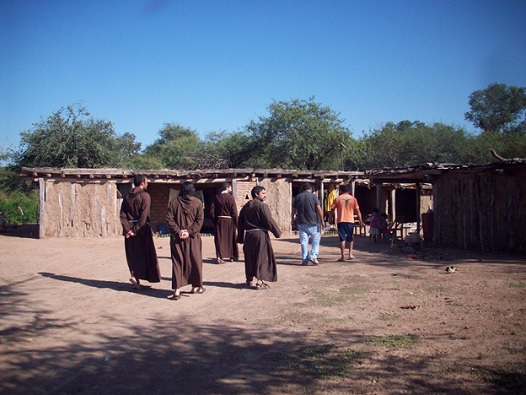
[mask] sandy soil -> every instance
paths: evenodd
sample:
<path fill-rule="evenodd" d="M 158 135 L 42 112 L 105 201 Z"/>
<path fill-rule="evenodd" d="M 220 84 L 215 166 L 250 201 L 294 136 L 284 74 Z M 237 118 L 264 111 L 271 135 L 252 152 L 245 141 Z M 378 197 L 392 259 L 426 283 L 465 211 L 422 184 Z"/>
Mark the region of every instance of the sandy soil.
<path fill-rule="evenodd" d="M 524 257 L 480 255 L 448 250 L 428 249 L 390 253 L 388 245 L 370 243 L 367 238 L 356 238 L 356 260 L 340 263 L 337 236 L 323 236 L 319 266 L 301 267 L 297 238 L 273 240 L 279 264 L 277 281 L 268 292 L 245 287 L 243 262 L 213 265 L 213 238 L 204 237 L 204 276 L 206 291 L 203 295 L 184 294 L 179 302 L 165 299 L 171 292 L 171 268 L 168 238 L 155 238 L 163 280 L 145 291 L 133 291 L 129 283 L 122 239 L 79 240 L 61 239 L 38 240 L 19 230 L 0 234 L 0 335 L 0 394 L 445 394 L 526 394 L 526 262 Z M 453 264 L 459 271 L 447 275 L 445 268 Z"/>

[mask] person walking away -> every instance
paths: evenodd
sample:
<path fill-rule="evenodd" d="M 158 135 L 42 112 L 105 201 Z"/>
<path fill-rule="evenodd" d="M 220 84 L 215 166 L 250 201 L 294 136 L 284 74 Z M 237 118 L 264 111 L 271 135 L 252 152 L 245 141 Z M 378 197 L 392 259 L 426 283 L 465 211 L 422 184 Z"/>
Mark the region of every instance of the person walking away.
<path fill-rule="evenodd" d="M 306 266 L 310 260 L 315 266 L 319 264 L 318 259 L 321 236 L 321 227 L 325 226 L 321 205 L 317 196 L 312 193 L 312 185 L 309 183 L 302 184 L 301 193 L 297 195 L 293 201 L 292 208 L 292 221 L 296 221 L 297 228 L 301 247 L 302 261 L 302 265 Z M 311 250 L 309 253 L 309 236 L 311 239 Z"/>
<path fill-rule="evenodd" d="M 380 233 L 380 219 L 379 210 L 376 208 L 374 208 L 372 213 L 369 218 L 370 227 L 369 228 L 369 240 L 374 242 L 377 243 Z"/>
<path fill-rule="evenodd" d="M 277 282 L 277 266 L 269 234 L 270 231 L 277 239 L 281 236 L 281 232 L 277 224 L 272 217 L 269 207 L 264 202 L 267 195 L 266 189 L 261 186 L 256 186 L 251 191 L 252 200 L 245 204 L 239 213 L 237 242 L 243 245 L 243 250 L 245 258 L 245 272 L 247 285 L 251 286 L 255 277 L 256 280 L 255 289 L 270 289 L 269 285 L 264 281 L 273 282 Z"/>
<path fill-rule="evenodd" d="M 178 196 L 170 201 L 168 207 L 166 221 L 171 234 L 170 246 L 172 265 L 172 288 L 175 292 L 169 297 L 174 300 L 179 300 L 181 295 L 180 289 L 188 284 L 192 285 L 191 294 L 199 294 L 205 292 L 203 285 L 202 260 L 202 242 L 200 232 L 204 219 L 203 204 L 198 198 L 194 196 L 195 190 L 192 182 L 187 181 L 182 184 L 180 192 Z"/>
<path fill-rule="evenodd" d="M 230 183 L 223 183 L 219 194 L 214 199 L 210 207 L 209 213 L 214 223 L 214 240 L 216 255 L 216 261 L 219 265 L 227 260 L 233 261 L 239 258 L 238 246 L 236 242 L 238 213 L 236 202 L 232 194 L 232 187 Z"/>
<path fill-rule="evenodd" d="M 337 217 L 336 221 L 340 243 L 341 258 L 337 261 L 341 262 L 345 261 L 345 246 L 347 241 L 349 244 L 349 259 L 354 259 L 353 251 L 354 237 L 353 239 L 354 225 L 354 215 L 356 214 L 358 218 L 360 226 L 363 226 L 363 222 L 357 199 L 350 194 L 351 187 L 348 183 L 344 185 L 340 186 L 340 195 L 335 200 L 331 206 L 331 210 L 336 210 Z"/>
<path fill-rule="evenodd" d="M 120 210 L 120 221 L 122 226 L 125 245 L 125 251 L 127 263 L 130 273 L 130 281 L 135 289 L 141 289 L 144 287 L 139 280 L 145 280 L 152 283 L 160 282 L 160 273 L 157 256 L 153 239 L 152 230 L 149 223 L 150 218 L 151 198 L 147 191 L 148 181 L 144 175 L 135 175 L 133 183 L 134 187 L 130 191 L 124 198 Z"/>

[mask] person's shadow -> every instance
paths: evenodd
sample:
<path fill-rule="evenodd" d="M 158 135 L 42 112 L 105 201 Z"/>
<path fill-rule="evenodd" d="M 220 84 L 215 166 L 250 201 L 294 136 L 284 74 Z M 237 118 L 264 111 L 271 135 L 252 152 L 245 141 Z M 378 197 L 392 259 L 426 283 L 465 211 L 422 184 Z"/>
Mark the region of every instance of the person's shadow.
<path fill-rule="evenodd" d="M 91 287 L 102 289 L 111 289 L 120 292 L 131 292 L 151 297 L 161 298 L 165 298 L 173 293 L 173 291 L 154 288 L 149 285 L 145 286 L 141 290 L 134 289 L 131 283 L 116 282 L 116 281 L 101 280 L 85 279 L 46 272 L 38 272 L 42 276 L 56 280 L 76 283 Z"/>

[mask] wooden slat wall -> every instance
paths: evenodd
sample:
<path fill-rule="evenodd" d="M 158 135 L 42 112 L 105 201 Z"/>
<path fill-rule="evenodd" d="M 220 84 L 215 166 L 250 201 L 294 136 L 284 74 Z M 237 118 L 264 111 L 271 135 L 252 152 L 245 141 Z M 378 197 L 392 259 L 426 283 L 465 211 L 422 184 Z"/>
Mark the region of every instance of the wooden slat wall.
<path fill-rule="evenodd" d="M 490 169 L 479 172 L 450 172 L 442 174 L 434 184 L 436 195 L 434 218 L 434 245 L 486 252 L 501 252 L 526 254 L 526 167 L 503 169 Z"/>

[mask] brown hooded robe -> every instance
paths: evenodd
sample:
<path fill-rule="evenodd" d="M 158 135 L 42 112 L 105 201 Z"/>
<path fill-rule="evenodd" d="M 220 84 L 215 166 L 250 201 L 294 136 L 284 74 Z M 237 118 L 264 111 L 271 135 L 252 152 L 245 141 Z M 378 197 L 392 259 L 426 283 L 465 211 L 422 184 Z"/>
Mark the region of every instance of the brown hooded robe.
<path fill-rule="evenodd" d="M 269 207 L 258 199 L 255 199 L 244 205 L 240 212 L 238 222 L 238 236 L 237 241 L 243 244 L 243 249 L 245 257 L 245 269 L 247 281 L 252 281 L 254 277 L 266 281 L 273 282 L 277 281 L 277 269 L 275 257 L 268 232 L 270 231 L 275 237 L 279 238 L 281 233 L 277 224 L 272 218 Z"/>
<path fill-rule="evenodd" d="M 202 242 L 200 232 L 204 219 L 202 202 L 197 198 L 191 195 L 183 198 L 179 196 L 170 202 L 166 219 L 171 235 L 170 245 L 171 249 L 172 269 L 172 289 L 178 289 L 186 285 L 190 284 L 194 287 L 203 287 L 202 264 Z M 179 231 L 186 228 L 190 237 L 183 240 L 179 238 Z"/>
<path fill-rule="evenodd" d="M 221 193 L 216 196 L 210 207 L 210 215 L 214 222 L 214 241 L 217 258 L 226 259 L 233 259 L 237 260 L 239 257 L 238 247 L 236 241 L 237 231 L 236 233 L 238 215 L 236 203 L 234 197 L 230 194 L 226 192 L 225 193 Z"/>
<path fill-rule="evenodd" d="M 134 277 L 152 282 L 160 282 L 160 271 L 151 228 L 149 222 L 151 199 L 149 194 L 141 188 L 135 186 L 124 198 L 121 206 L 120 215 L 120 219 L 124 235 L 132 230 L 136 235 L 125 239 L 125 251 L 128 266 Z"/>

